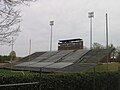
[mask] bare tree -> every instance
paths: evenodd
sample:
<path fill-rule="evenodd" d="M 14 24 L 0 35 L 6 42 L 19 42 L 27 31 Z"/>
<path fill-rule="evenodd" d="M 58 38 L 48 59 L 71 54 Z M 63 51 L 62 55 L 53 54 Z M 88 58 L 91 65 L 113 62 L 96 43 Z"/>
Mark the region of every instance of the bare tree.
<path fill-rule="evenodd" d="M 20 24 L 21 18 L 20 20 L 21 15 L 20 17 L 20 11 L 18 10 L 16 10 L 16 6 L 23 4 L 23 3 L 26 4 L 26 2 L 32 1 L 36 1 L 34 0 L 0 0 L 0 44 L 11 43 L 11 36 L 15 36 L 19 34 L 17 33 L 20 32 Z"/>
<path fill-rule="evenodd" d="M 106 48 L 102 45 L 96 42 L 94 43 L 93 44 L 93 49 L 103 49 Z"/>

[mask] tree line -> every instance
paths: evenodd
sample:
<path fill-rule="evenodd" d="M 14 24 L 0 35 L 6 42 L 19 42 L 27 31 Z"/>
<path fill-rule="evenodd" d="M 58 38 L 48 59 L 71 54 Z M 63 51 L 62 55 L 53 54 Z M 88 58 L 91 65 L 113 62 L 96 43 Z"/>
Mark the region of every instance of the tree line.
<path fill-rule="evenodd" d="M 107 48 L 108 49 L 112 48 L 113 50 L 112 55 L 111 53 L 111 58 L 115 60 L 120 61 L 120 46 L 116 46 L 116 47 L 112 44 L 108 45 L 108 47 L 106 47 L 103 45 L 96 42 L 94 43 L 93 44 L 93 49 L 92 47 L 93 51 L 95 49 L 106 49 Z"/>
<path fill-rule="evenodd" d="M 7 62 L 12 60 L 16 60 L 16 55 L 15 51 L 11 51 L 9 55 L 2 55 L 4 56 L 0 55 L 0 62 Z"/>

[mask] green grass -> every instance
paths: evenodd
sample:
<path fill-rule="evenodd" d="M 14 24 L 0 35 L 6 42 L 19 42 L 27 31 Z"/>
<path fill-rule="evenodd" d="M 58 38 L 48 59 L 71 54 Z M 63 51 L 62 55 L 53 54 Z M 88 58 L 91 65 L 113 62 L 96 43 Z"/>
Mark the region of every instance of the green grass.
<path fill-rule="evenodd" d="M 31 72 L 27 71 L 17 71 L 2 69 L 0 69 L 0 75 L 8 76 L 12 75 L 13 76 L 28 76 L 33 75 L 31 76 L 38 74 L 38 73 Z M 95 69 L 96 72 L 104 72 L 111 71 L 109 72 L 114 71 L 112 72 L 117 71 L 118 71 L 118 67 L 120 67 L 120 63 L 109 63 L 107 67 L 107 64 L 99 65 L 96 66 Z M 93 72 L 93 69 L 91 69 L 86 72 Z M 108 71 L 107 69 L 108 66 Z M 59 72 L 59 74 L 60 74 L 60 73 Z"/>
<path fill-rule="evenodd" d="M 109 72 L 114 71 L 112 72 L 117 71 L 118 71 L 118 67 L 120 67 L 120 64 L 118 63 L 108 63 L 108 65 L 106 64 L 96 66 L 95 69 L 96 72 L 104 72 L 111 71 Z M 87 71 L 89 72 L 94 71 L 92 70 L 94 69 L 90 69 L 90 70 Z"/>
<path fill-rule="evenodd" d="M 8 76 L 12 75 L 13 76 L 23 76 L 36 75 L 38 73 L 35 73 L 27 71 L 16 71 L 3 69 L 0 69 L 0 75 Z"/>

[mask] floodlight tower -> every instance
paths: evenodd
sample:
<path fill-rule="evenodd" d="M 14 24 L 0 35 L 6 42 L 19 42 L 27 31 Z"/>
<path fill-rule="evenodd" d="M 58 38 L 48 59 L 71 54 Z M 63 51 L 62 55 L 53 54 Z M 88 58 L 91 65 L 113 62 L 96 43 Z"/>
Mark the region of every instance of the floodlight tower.
<path fill-rule="evenodd" d="M 14 40 L 12 36 L 12 40 L 11 44 L 12 42 L 12 46 L 11 50 L 13 51 L 13 44 L 14 46 L 13 41 Z"/>
<path fill-rule="evenodd" d="M 52 26 L 54 25 L 54 21 L 50 21 L 51 31 L 50 43 L 50 51 L 52 51 Z"/>
<path fill-rule="evenodd" d="M 108 50 L 108 16 L 106 12 L 106 47 Z"/>
<path fill-rule="evenodd" d="M 13 47 L 14 43 L 12 42 L 14 42 L 14 38 L 12 36 L 11 44 L 12 48 L 11 46 L 11 51 L 10 55 L 11 53 L 10 57 L 11 69 L 12 71 L 12 67 L 13 57 Z"/>
<path fill-rule="evenodd" d="M 106 12 L 106 49 L 108 49 L 108 16 Z M 109 60 L 108 59 L 109 55 L 107 55 L 107 72 L 108 70 L 108 62 Z"/>
<path fill-rule="evenodd" d="M 90 18 L 90 49 L 92 49 L 92 18 L 94 18 L 94 12 L 89 12 L 88 14 L 88 18 Z"/>

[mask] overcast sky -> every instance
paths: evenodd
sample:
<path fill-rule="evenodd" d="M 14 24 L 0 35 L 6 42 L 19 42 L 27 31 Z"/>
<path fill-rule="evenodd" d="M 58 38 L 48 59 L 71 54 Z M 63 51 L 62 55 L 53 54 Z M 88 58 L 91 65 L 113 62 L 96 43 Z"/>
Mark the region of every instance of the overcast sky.
<path fill-rule="evenodd" d="M 50 20 L 54 20 L 55 25 L 53 27 L 53 50 L 57 50 L 57 46 L 58 40 L 62 39 L 79 38 L 83 39 L 84 43 L 84 46 L 89 47 L 89 23 L 88 12 L 89 12 L 93 11 L 95 15 L 93 21 L 93 42 L 97 42 L 103 45 L 105 45 L 105 14 L 108 13 L 109 25 L 109 44 L 112 43 L 116 46 L 120 45 L 120 19 L 120 0 L 38 0 L 37 2 L 29 4 L 31 5 L 29 6 L 22 6 L 21 11 L 22 17 L 21 28 L 21 32 L 17 38 L 17 39 L 14 45 L 14 49 L 16 52 L 18 57 L 19 56 L 24 56 L 28 55 L 29 43 L 30 38 L 32 42 L 32 48 L 31 53 L 33 53 L 39 51 L 49 51 L 50 35 L 50 27 L 49 22 Z M 8 55 L 11 49 L 11 46 L 8 46 L 4 45 L 0 47 L 0 54 L 5 55 L 3 54 Z"/>

